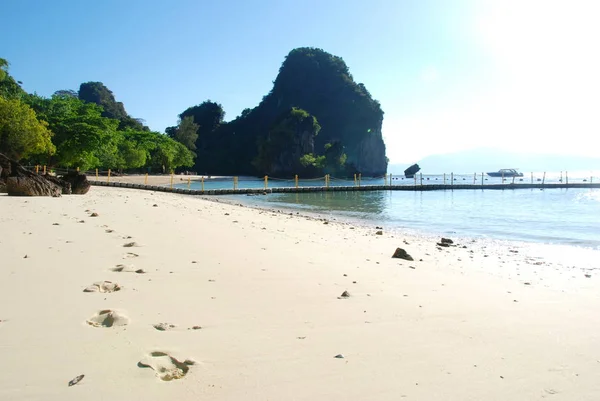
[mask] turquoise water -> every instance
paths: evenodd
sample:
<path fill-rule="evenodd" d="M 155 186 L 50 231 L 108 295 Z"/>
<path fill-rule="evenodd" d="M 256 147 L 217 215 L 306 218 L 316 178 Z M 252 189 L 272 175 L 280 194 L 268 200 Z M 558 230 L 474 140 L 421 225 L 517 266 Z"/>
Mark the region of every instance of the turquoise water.
<path fill-rule="evenodd" d="M 516 190 L 471 190 L 414 192 L 402 191 L 345 192 L 300 193 L 296 194 L 272 194 L 261 196 L 242 196 L 228 197 L 247 204 L 261 207 L 288 208 L 327 215 L 386 227 L 407 229 L 429 234 L 452 234 L 469 237 L 484 237 L 498 239 L 581 246 L 600 249 L 600 189 L 520 189 Z"/>
<path fill-rule="evenodd" d="M 582 246 L 600 250 L 600 189 L 574 189 L 570 189 L 456 190 L 418 192 L 406 191 L 331 192 L 288 194 L 271 194 L 259 196 L 234 195 L 223 197 L 258 207 L 285 208 L 321 214 L 369 224 L 415 231 L 422 234 L 451 234 L 470 237 Z M 403 179 L 399 176 L 392 179 L 392 185 L 409 185 L 422 184 L 449 184 L 452 176 L 454 183 L 482 185 L 481 174 L 418 175 L 414 179 Z M 536 172 L 515 179 L 514 183 L 558 183 L 567 181 L 567 173 L 550 173 Z M 568 173 L 568 183 L 600 182 L 600 171 Z M 205 180 L 204 189 L 233 188 L 233 177 L 224 177 L 216 179 Z M 240 177 L 238 188 L 264 188 L 264 180 L 250 177 Z M 268 187 L 291 187 L 295 185 L 294 180 L 269 179 Z M 324 179 L 300 180 L 299 186 L 325 186 Z M 384 185 L 384 179 L 362 179 L 362 185 Z M 353 181 L 332 178 L 330 185 L 354 185 Z M 502 179 L 483 176 L 483 184 L 502 184 Z M 201 189 L 201 182 L 192 182 L 191 189 Z M 504 182 L 513 182 L 511 177 Z M 186 188 L 187 184 L 177 185 Z"/>

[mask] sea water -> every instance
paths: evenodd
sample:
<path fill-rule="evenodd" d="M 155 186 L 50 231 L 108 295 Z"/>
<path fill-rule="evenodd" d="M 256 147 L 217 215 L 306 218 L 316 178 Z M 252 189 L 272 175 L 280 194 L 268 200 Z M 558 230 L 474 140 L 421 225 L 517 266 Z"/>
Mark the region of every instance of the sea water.
<path fill-rule="evenodd" d="M 580 246 L 600 250 L 600 189 L 523 189 L 485 190 L 475 188 L 464 190 L 412 191 L 364 191 L 300 193 L 273 193 L 258 196 L 232 195 L 223 197 L 253 206 L 296 210 L 318 214 L 360 223 L 376 225 L 428 234 L 456 235 L 466 237 Z M 532 181 L 538 183 L 537 179 L 544 179 L 546 183 L 566 182 L 566 175 L 535 173 L 532 180 L 531 175 L 515 179 L 515 183 Z M 586 174 L 571 174 L 568 183 L 600 182 L 600 177 Z M 454 175 L 457 184 L 481 184 L 482 177 L 473 175 Z M 230 178 L 205 182 L 205 189 L 233 187 Z M 239 182 L 239 188 L 260 188 L 264 186 L 264 181 L 256 179 L 246 179 Z M 444 175 L 423 176 L 423 184 L 443 183 Z M 293 180 L 268 180 L 269 187 L 295 185 Z M 399 179 L 391 181 L 395 185 L 414 185 L 415 179 Z M 300 181 L 301 186 L 323 186 L 324 181 Z M 384 183 L 383 179 L 362 181 L 362 185 L 380 185 Z M 502 179 L 483 176 L 483 181 L 490 184 L 501 183 Z M 352 181 L 332 180 L 330 185 L 354 185 Z M 451 175 L 447 173 L 445 178 L 448 185 Z M 420 184 L 422 178 L 418 174 L 416 183 Z M 192 188 L 198 189 L 199 183 L 194 183 Z"/>
<path fill-rule="evenodd" d="M 416 192 L 404 191 L 342 192 L 296 193 L 270 194 L 265 196 L 253 197 L 245 201 L 258 205 L 297 209 L 390 227 L 410 229 L 427 233 L 454 234 L 467 237 L 487 237 L 501 239 L 581 246 L 600 249 L 600 189 L 555 189 L 475 190 L 449 190 Z"/>

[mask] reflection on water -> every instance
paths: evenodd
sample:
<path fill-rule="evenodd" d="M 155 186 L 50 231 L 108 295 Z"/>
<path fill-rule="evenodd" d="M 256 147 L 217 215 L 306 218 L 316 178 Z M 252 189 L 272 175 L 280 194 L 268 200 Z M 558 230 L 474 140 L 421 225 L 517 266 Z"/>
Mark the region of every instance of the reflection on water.
<path fill-rule="evenodd" d="M 581 245 L 600 249 L 600 189 L 560 189 L 524 190 L 477 190 L 412 192 L 404 191 L 336 192 L 278 194 L 256 197 L 237 197 L 236 199 L 265 206 L 278 206 L 336 215 L 350 219 L 370 221 L 374 224 L 412 229 L 429 233 L 454 233 L 467 236 Z"/>
<path fill-rule="evenodd" d="M 389 191 L 374 191 L 370 192 L 324 192 L 310 193 L 272 194 L 267 197 L 268 201 L 274 203 L 279 203 L 284 206 L 308 209 L 319 212 L 337 211 L 355 215 L 357 217 L 363 216 L 366 218 L 383 215 L 388 201 L 384 198 L 391 195 Z"/>

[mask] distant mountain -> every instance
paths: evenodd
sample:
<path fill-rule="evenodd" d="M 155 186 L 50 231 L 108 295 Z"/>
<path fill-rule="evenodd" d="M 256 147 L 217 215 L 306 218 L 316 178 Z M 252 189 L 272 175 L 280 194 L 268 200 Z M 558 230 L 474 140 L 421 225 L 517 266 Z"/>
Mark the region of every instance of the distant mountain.
<path fill-rule="evenodd" d="M 496 171 L 502 168 L 515 168 L 525 173 L 545 171 L 550 172 L 600 170 L 600 158 L 595 158 L 566 155 L 521 153 L 504 150 L 487 148 L 480 148 L 445 154 L 432 155 L 415 162 L 419 164 L 422 173 L 426 174 L 447 173 L 451 172 L 460 173 L 485 172 Z M 388 172 L 394 174 L 401 174 L 410 164 L 393 164 L 389 166 Z"/>

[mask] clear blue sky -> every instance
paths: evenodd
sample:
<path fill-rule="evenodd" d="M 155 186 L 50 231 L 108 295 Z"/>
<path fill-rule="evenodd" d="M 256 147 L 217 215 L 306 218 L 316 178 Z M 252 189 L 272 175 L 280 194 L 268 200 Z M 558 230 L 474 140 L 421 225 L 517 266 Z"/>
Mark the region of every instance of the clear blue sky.
<path fill-rule="evenodd" d="M 392 163 L 414 162 L 426 155 L 483 146 L 600 156 L 596 147 L 599 130 L 600 62 L 595 41 L 600 35 L 596 22 L 600 5 L 593 1 L 552 2 L 533 0 L 387 0 L 225 1 L 185 0 L 163 1 L 119 0 L 88 1 L 76 0 L 6 0 L 2 2 L 2 23 L 0 27 L 0 56 L 10 62 L 10 73 L 24 84 L 25 90 L 47 96 L 60 89 L 78 89 L 80 82 L 100 81 L 107 85 L 132 116 L 145 119 L 151 129 L 159 131 L 176 123 L 178 113 L 209 98 L 222 104 L 230 121 L 246 107 L 254 107 L 270 89 L 285 55 L 294 47 L 315 46 L 344 58 L 357 82 L 363 82 L 385 111 L 383 133 Z"/>

